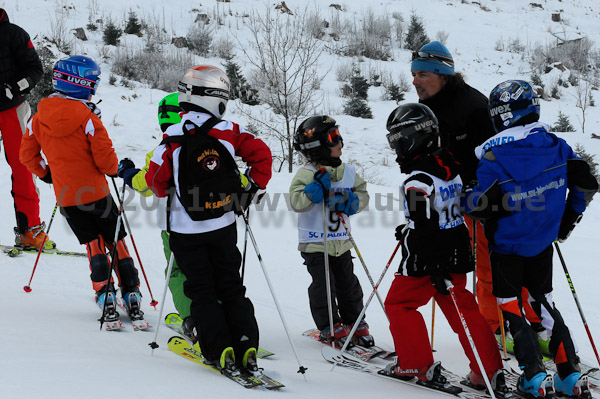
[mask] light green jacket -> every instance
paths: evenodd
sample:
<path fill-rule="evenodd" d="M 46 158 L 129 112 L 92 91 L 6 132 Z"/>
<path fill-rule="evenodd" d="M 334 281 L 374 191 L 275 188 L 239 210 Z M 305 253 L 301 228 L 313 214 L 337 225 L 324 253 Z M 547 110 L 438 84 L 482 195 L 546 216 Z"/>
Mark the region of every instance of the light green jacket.
<path fill-rule="evenodd" d="M 314 206 L 323 206 L 322 203 L 318 204 L 314 204 L 307 196 L 304 191 L 305 186 L 314 181 L 314 172 L 306 167 L 302 167 L 296 174 L 293 179 L 289 190 L 291 206 L 295 212 L 305 212 L 309 210 Z M 358 195 L 359 201 L 359 207 L 357 212 L 361 211 L 368 205 L 369 199 L 369 195 L 367 191 L 367 183 L 356 173 L 353 189 L 354 193 Z M 328 250 L 328 254 L 332 256 L 339 256 L 352 248 L 352 243 L 348 240 L 330 240 L 327 242 Z M 332 182 L 340 181 L 344 175 L 345 163 L 335 168 L 330 166 L 317 165 L 312 165 L 317 169 L 324 167 L 329 174 Z M 322 241 L 315 243 L 299 243 L 298 249 L 302 252 L 313 253 L 324 251 Z"/>

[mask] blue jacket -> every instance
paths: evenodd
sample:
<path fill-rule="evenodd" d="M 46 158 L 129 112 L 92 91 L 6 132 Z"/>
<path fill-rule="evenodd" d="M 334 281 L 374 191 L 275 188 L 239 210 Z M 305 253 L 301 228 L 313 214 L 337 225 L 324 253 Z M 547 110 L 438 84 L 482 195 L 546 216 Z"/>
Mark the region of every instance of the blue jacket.
<path fill-rule="evenodd" d="M 462 205 L 467 213 L 476 218 L 484 219 L 485 232 L 489 242 L 489 248 L 498 253 L 530 257 L 539 254 L 556 240 L 566 203 L 579 215 L 583 212 L 597 189 L 597 184 L 585 162 L 575 154 L 570 146 L 562 139 L 548 132 L 548 125 L 537 122 L 528 125 L 514 127 L 503 131 L 490 138 L 475 150 L 477 156 L 480 160 L 477 169 L 478 185 L 463 198 Z"/>

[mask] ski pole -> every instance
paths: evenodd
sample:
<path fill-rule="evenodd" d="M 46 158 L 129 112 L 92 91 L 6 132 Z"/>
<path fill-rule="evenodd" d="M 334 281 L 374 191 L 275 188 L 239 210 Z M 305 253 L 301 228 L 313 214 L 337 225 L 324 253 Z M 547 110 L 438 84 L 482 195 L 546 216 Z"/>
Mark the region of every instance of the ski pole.
<path fill-rule="evenodd" d="M 342 212 L 338 212 L 338 215 L 342 221 L 342 223 L 348 235 L 348 237 L 353 246 L 358 257 L 363 267 L 372 286 L 375 290 L 375 292 L 384 312 L 389 322 L 389 318 L 385 310 L 385 306 L 383 301 L 378 291 L 370 273 L 364 260 L 348 227 L 345 220 L 344 216 Z"/>
<path fill-rule="evenodd" d="M 330 267 L 329 263 L 328 244 L 327 236 L 328 234 L 328 228 L 327 207 L 324 199 L 322 208 L 323 228 L 323 239 L 325 270 L 325 277 L 327 294 L 328 310 L 329 323 L 330 327 L 331 340 L 331 344 L 332 348 L 335 348 L 334 331 L 333 314 L 333 310 L 331 290 Z"/>
<path fill-rule="evenodd" d="M 495 395 L 490 383 L 475 345 L 463 314 L 460 309 L 454 292 L 454 287 L 449 280 L 445 280 L 446 286 L 450 293 L 451 297 L 461 321 L 463 327 L 475 357 L 482 376 L 484 380 L 490 395 L 492 399 L 496 399 Z"/>
<path fill-rule="evenodd" d="M 157 339 L 159 328 L 162 323 L 162 317 L 166 295 L 171 276 L 172 268 L 174 261 L 174 255 L 172 251 L 171 252 L 168 265 L 167 272 L 165 281 L 165 285 L 163 291 L 160 308 L 159 310 L 158 321 L 154 337 L 154 341 L 148 344 L 152 348 L 151 355 L 153 355 L 155 349 L 159 347 L 157 343 Z"/>
<path fill-rule="evenodd" d="M 594 352 L 597 360 L 600 366 L 600 357 L 597 350 L 589 328 L 586 320 L 572 281 L 565 262 L 558 244 L 555 240 L 554 244 L 558 254 L 566 277 L 571 291 L 575 301 L 583 323 L 585 328 Z"/>
<path fill-rule="evenodd" d="M 505 330 L 503 314 L 500 305 L 497 305 L 498 311 L 499 320 L 501 333 L 502 341 L 503 352 L 504 356 L 504 360 L 508 360 L 507 353 L 506 341 Z"/>
<path fill-rule="evenodd" d="M 122 211 L 123 213 L 123 217 L 125 221 L 125 225 L 127 229 L 136 254 L 139 265 L 146 283 L 151 299 L 150 305 L 156 309 L 156 306 L 158 303 L 154 298 L 142 262 L 133 236 L 132 231 L 127 218 L 124 207 Z M 118 198 L 120 202 L 120 200 L 116 183 L 114 178 L 111 178 Z"/>
<path fill-rule="evenodd" d="M 248 220 L 245 214 L 242 214 L 242 216 L 246 225 L 248 233 L 253 245 L 258 259 L 264 274 L 272 296 L 289 341 L 299 366 L 298 373 L 304 374 L 308 368 L 302 366 L 297 352 L 289 331 L 286 321 L 284 317 L 279 303 L 276 296 L 267 271 L 254 236 L 249 224 Z"/>
<path fill-rule="evenodd" d="M 123 206 L 123 199 L 126 185 L 124 180 L 123 182 L 122 191 L 122 195 L 118 197 L 119 201 L 119 206 L 118 211 L 117 222 L 113 244 L 113 248 L 111 256 L 111 260 L 109 270 L 105 292 L 104 291 L 105 297 L 102 313 L 100 320 L 100 330 L 102 328 L 106 314 L 106 310 L 108 301 L 108 296 L 110 285 L 111 285 L 112 275 L 114 268 L 117 255 L 117 248 L 118 238 L 120 230 L 122 224 Z M 113 180 L 114 183 L 114 177 Z"/>
<path fill-rule="evenodd" d="M 245 230 L 244 245 L 242 257 L 241 278 L 243 284 L 245 271 L 246 257 L 247 249 L 248 233 L 247 226 Z M 246 216 L 249 220 L 250 207 L 248 207 L 246 211 Z"/>
<path fill-rule="evenodd" d="M 346 350 L 360 322 L 364 316 L 366 310 L 370 303 L 384 277 L 398 250 L 401 244 L 400 240 L 394 250 L 389 260 L 385 266 L 376 285 L 373 289 L 362 310 L 353 326 L 353 327 L 346 340 L 340 352 L 340 358 Z M 332 372 L 337 364 L 338 363 L 334 363 L 331 370 Z"/>
<path fill-rule="evenodd" d="M 31 276 L 27 285 L 26 284 L 23 288 L 25 292 L 31 292 L 31 288 L 30 286 L 35 272 L 37 267 L 38 262 L 40 258 L 41 253 L 43 249 L 52 225 L 57 208 L 58 203 L 56 203 L 52 213 L 46 233 L 43 241 L 39 248 L 35 263 L 32 272 Z"/>
<path fill-rule="evenodd" d="M 432 298 L 432 312 L 431 331 L 431 347 L 433 352 L 435 352 L 434 348 L 433 350 L 434 344 L 434 335 L 435 315 L 435 308 L 436 310 L 435 302 L 436 304 L 435 298 Z"/>

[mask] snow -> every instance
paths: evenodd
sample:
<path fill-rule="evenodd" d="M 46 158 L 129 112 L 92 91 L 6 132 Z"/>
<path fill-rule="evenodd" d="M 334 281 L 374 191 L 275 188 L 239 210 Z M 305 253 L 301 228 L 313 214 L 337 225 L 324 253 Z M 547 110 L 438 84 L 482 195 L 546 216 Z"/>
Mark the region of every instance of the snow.
<path fill-rule="evenodd" d="M 319 344 L 301 336 L 302 332 L 313 327 L 308 304 L 307 290 L 310 280 L 297 249 L 296 217 L 284 201 L 292 175 L 277 172 L 268 187 L 269 199 L 278 205 L 252 212 L 250 223 L 302 365 L 309 368 L 304 377 L 297 373 L 298 364 L 284 330 L 262 270 L 249 241 L 245 283 L 255 307 L 261 335 L 261 346 L 278 354 L 259 363 L 269 374 L 287 385 L 281 393 L 247 390 L 169 352 L 166 343 L 173 332 L 162 325 L 157 336 L 160 347 L 152 352 L 148 346 L 159 323 L 158 312 L 149 306 L 150 296 L 142 279 L 143 309 L 154 328 L 148 332 L 134 332 L 126 320 L 123 332 L 100 331 L 87 262 L 79 258 L 41 256 L 28 294 L 22 289 L 30 277 L 36 255 L 26 254 L 18 258 L 0 257 L 0 281 L 4 282 L 0 300 L 3 318 L 0 324 L 0 398 L 95 398 L 110 395 L 146 397 L 191 397 L 221 398 L 281 395 L 291 398 L 357 398 L 398 395 L 413 398 L 431 397 L 432 393 L 340 368 L 330 373 L 331 365 L 322 359 Z M 439 29 L 449 33 L 447 45 L 455 58 L 457 69 L 464 72 L 470 84 L 486 94 L 500 81 L 511 78 L 529 79 L 531 69 L 519 54 L 494 51 L 495 41 L 519 38 L 522 44 L 545 43 L 554 39 L 547 30 L 560 28 L 550 21 L 550 13 L 561 10 L 566 32 L 577 32 L 600 44 L 597 22 L 600 13 L 592 0 L 543 1 L 543 10 L 518 0 L 480 2 L 488 11 L 471 2 L 422 0 L 377 2 L 370 5 L 383 13 L 401 12 L 407 22 L 412 9 L 423 18 L 431 39 Z M 378 279 L 395 246 L 394 227 L 403 221 L 399 211 L 398 186 L 402 178 L 385 139 L 385 122 L 395 103 L 381 100 L 378 90 L 372 87 L 369 100 L 375 119 L 365 120 L 332 113 L 340 125 L 345 141 L 343 160 L 358 163 L 370 181 L 371 209 L 352 218 L 353 236 L 374 280 Z M 160 1 L 114 0 L 96 1 L 0 0 L 12 21 L 27 29 L 32 36 L 48 35 L 59 9 L 64 12 L 67 29 L 86 25 L 90 8 L 96 7 L 103 14 L 122 21 L 131 8 L 142 18 L 160 18 L 171 35 L 184 35 L 195 16 L 194 7 L 205 11 L 232 10 L 231 22 L 249 8 L 263 9 L 263 1 L 197 2 L 178 0 L 166 4 Z M 139 165 L 144 163 L 145 154 L 158 144 L 160 134 L 156 120 L 156 104 L 166 93 L 139 84 L 132 89 L 107 84 L 111 66 L 103 60 L 103 80 L 97 92 L 104 120 L 119 158 L 129 157 Z M 600 200 L 594 201 L 577 228 L 561 248 L 593 336 L 600 345 L 600 315 L 597 288 L 599 282 L 596 261 L 600 256 L 597 227 L 600 222 Z M 152 199 L 142 200 L 128 189 L 126 211 L 155 300 L 162 302 L 165 262 Z M 600 155 L 600 141 L 589 136 L 600 131 L 600 109 L 590 107 L 586 116 L 586 134 L 581 133 L 573 89 L 564 89 L 562 99 L 542 102 L 542 121 L 554 124 L 559 110 L 568 115 L 578 132 L 559 135 L 573 145 L 580 142 L 590 154 Z M 591 365 L 596 361 L 557 256 L 554 271 L 554 300 L 577 339 L 582 360 Z M 435 358 L 455 373 L 466 374 L 469 367 L 457 340 L 444 318 L 437 312 L 435 323 Z M 4 163 L 0 166 L 1 242 L 9 245 L 13 239 L 14 214 L 10 192 L 10 168 Z M 378 345 L 392 349 L 393 345 L 387 322 L 378 300 L 374 297 L 366 316 Z M 342 102 L 334 71 L 340 60 L 327 54 L 322 61 L 323 70 L 332 69 L 322 86 L 331 110 L 340 110 Z M 63 250 L 85 251 L 72 234 L 64 218 L 57 212 L 50 235 Z M 408 51 L 395 49 L 394 60 L 380 64 L 410 81 Z M 39 182 L 41 217 L 48 223 L 56 200 L 50 186 Z M 101 50 L 101 33 L 88 34 L 89 41 L 76 43 L 76 50 L 96 58 Z M 360 16 L 366 8 L 359 0 L 345 0 L 345 17 Z M 355 270 L 367 299 L 372 289 L 359 260 L 355 259 Z M 386 295 L 399 259 L 395 260 L 380 286 L 381 297 Z M 245 123 L 235 106 L 230 106 L 227 118 Z M 329 1 L 318 0 L 311 2 L 329 15 Z M 238 220 L 239 248 L 243 247 L 244 225 Z M 163 315 L 175 309 L 167 293 Z M 425 321 L 431 323 L 430 305 L 421 308 Z M 223 60 L 196 58 L 197 62 L 220 64 Z M 418 100 L 412 86 L 405 101 Z M 304 3 L 287 1 L 291 9 Z"/>

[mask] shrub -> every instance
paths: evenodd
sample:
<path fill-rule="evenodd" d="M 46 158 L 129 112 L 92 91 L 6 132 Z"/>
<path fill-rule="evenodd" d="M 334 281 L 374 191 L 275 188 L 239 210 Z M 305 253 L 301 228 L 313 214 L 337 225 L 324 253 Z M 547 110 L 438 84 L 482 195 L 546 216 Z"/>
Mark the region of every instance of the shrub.
<path fill-rule="evenodd" d="M 430 41 L 427 35 L 422 21 L 420 17 L 419 17 L 415 13 L 411 14 L 409 26 L 407 31 L 405 40 L 406 48 L 412 51 L 416 51 L 420 49 L 423 45 L 429 43 Z"/>
<path fill-rule="evenodd" d="M 213 35 L 212 29 L 206 24 L 201 22 L 192 26 L 188 32 L 186 36 L 188 43 L 189 49 L 195 54 L 202 56 L 206 56 L 210 51 L 210 46 L 212 41 Z"/>
<path fill-rule="evenodd" d="M 112 21 L 109 21 L 106 26 L 103 32 L 103 40 L 106 45 L 112 45 L 117 46 L 119 42 L 119 39 L 122 35 L 122 30 L 116 27 Z"/>
<path fill-rule="evenodd" d="M 175 91 L 180 78 L 190 65 L 194 65 L 194 61 L 193 56 L 186 51 L 176 49 L 166 52 L 154 51 L 150 51 L 146 48 L 132 49 L 121 49 L 119 48 L 114 57 L 112 72 L 121 76 L 126 79 L 133 80 L 147 84 L 152 88 L 158 89 L 169 92 Z"/>
<path fill-rule="evenodd" d="M 368 96 L 368 92 L 369 84 L 366 78 L 362 76 L 361 72 L 358 68 L 354 68 L 352 77 L 350 78 L 350 82 L 346 84 L 342 88 L 342 96 L 347 97 L 351 97 L 355 96 L 366 100 Z"/>
<path fill-rule="evenodd" d="M 366 100 L 357 96 L 352 96 L 344 105 L 344 113 L 351 116 L 369 119 L 373 118 L 372 112 Z"/>
<path fill-rule="evenodd" d="M 129 11 L 129 14 L 127 22 L 124 31 L 127 34 L 131 34 L 140 35 L 142 26 L 139 22 L 136 13 L 133 11 Z"/>
<path fill-rule="evenodd" d="M 259 104 L 257 93 L 257 90 L 251 88 L 242 73 L 239 66 L 234 62 L 229 59 L 225 65 L 225 71 L 230 80 L 230 99 L 240 99 L 242 103 L 250 105 L 255 105 Z"/>
<path fill-rule="evenodd" d="M 558 119 L 556 123 L 556 124 L 552 126 L 551 130 L 555 132 L 574 132 L 575 130 L 573 126 L 572 126 L 568 117 L 560 111 L 559 110 Z"/>
<path fill-rule="evenodd" d="M 38 84 L 33 88 L 27 96 L 27 99 L 32 109 L 32 114 L 37 113 L 37 107 L 41 99 L 48 96 L 54 92 L 52 81 L 53 69 L 54 65 L 57 60 L 49 49 L 45 47 L 39 47 L 37 51 L 42 64 L 43 72 L 42 78 Z"/>

